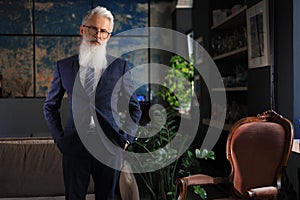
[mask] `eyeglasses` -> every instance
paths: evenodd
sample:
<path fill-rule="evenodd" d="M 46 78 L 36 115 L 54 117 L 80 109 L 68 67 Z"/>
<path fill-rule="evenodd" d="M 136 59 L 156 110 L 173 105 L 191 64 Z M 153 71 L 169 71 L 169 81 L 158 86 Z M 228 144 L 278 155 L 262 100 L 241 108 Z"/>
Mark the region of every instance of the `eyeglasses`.
<path fill-rule="evenodd" d="M 99 29 L 95 28 L 97 27 L 84 25 L 82 26 L 88 28 L 88 33 L 94 36 L 95 35 L 97 35 L 100 31 L 100 34 L 101 38 L 105 39 L 109 38 L 107 37 L 113 33 L 107 31 L 107 30 L 103 29 Z"/>

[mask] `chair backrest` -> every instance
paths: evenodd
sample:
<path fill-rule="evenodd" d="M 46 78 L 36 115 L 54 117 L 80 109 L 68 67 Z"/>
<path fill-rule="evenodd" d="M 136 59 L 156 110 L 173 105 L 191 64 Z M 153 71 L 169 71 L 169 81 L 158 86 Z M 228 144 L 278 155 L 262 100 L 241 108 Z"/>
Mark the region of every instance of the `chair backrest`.
<path fill-rule="evenodd" d="M 229 175 L 230 180 L 233 184 L 235 194 L 239 196 L 243 196 L 247 189 L 274 185 L 272 186 L 277 186 L 277 180 L 280 176 L 284 167 L 286 167 L 291 152 L 293 140 L 293 127 L 290 121 L 271 110 L 269 110 L 256 117 L 247 117 L 236 122 L 233 126 L 227 140 L 227 158 L 231 164 L 232 170 L 230 176 Z"/>

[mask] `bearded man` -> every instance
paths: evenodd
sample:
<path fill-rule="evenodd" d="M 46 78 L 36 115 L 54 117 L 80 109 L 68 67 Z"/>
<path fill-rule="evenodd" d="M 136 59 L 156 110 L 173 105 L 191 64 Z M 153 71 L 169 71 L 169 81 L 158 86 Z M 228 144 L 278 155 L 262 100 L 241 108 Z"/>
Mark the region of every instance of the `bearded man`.
<path fill-rule="evenodd" d="M 84 200 L 86 195 L 91 175 L 94 183 L 95 200 L 113 200 L 119 176 L 118 166 L 114 167 L 108 166 L 95 156 L 92 151 L 98 151 L 100 156 L 102 155 L 109 159 L 113 160 L 122 156 L 116 154 L 115 148 L 123 151 L 133 140 L 141 114 L 140 106 L 137 100 L 131 78 L 125 75 L 129 70 L 126 62 L 118 58 L 115 58 L 106 54 L 106 45 L 111 36 L 114 22 L 112 13 L 105 8 L 99 6 L 87 12 L 83 18 L 80 28 L 80 33 L 82 40 L 80 47 L 79 54 L 62 60 L 58 61 L 51 86 L 47 97 L 44 104 L 44 115 L 54 140 L 63 157 L 63 171 L 66 199 L 71 200 Z M 126 98 L 128 110 L 130 117 L 129 123 L 124 125 L 121 130 L 119 121 L 114 114 L 119 113 L 118 106 L 119 98 Z M 61 102 L 66 92 L 68 99 L 68 117 L 66 122 L 63 127 L 60 112 Z M 87 138 L 91 143 L 81 142 Z M 105 133 L 101 134 L 101 130 Z"/>

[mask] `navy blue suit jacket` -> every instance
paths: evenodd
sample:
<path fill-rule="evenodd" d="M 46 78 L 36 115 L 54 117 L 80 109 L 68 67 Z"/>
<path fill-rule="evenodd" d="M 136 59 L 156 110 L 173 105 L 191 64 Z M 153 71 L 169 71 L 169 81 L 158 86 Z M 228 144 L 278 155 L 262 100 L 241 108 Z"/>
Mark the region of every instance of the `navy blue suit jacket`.
<path fill-rule="evenodd" d="M 107 56 L 108 66 L 101 76 L 95 91 L 94 108 L 93 106 L 94 114 L 91 112 L 90 105 L 91 100 L 86 94 L 79 80 L 79 64 L 78 55 L 76 55 L 57 62 L 57 67 L 55 71 L 53 81 L 47 97 L 44 104 L 44 115 L 53 137 L 58 147 L 62 153 L 73 155 L 86 155 L 87 151 L 78 135 L 77 125 L 87 130 L 91 114 L 97 119 L 102 129 L 107 137 L 113 144 L 123 148 L 127 140 L 132 143 L 141 114 L 140 106 L 135 95 L 131 78 L 123 75 L 129 70 L 126 61 L 111 56 Z M 118 104 L 121 98 L 127 99 L 127 107 L 132 120 L 121 129 L 117 119 L 113 117 L 113 113 L 117 114 L 120 112 Z M 67 93 L 68 103 L 68 115 L 67 120 L 64 126 L 62 125 L 60 111 L 61 103 L 65 93 Z M 79 118 L 81 120 L 74 122 L 73 109 L 76 109 L 76 115 L 83 113 Z M 112 96 L 113 90 L 117 90 L 117 95 Z M 121 81 L 119 87 L 115 87 L 119 80 Z M 78 106 L 73 106 L 75 101 Z"/>

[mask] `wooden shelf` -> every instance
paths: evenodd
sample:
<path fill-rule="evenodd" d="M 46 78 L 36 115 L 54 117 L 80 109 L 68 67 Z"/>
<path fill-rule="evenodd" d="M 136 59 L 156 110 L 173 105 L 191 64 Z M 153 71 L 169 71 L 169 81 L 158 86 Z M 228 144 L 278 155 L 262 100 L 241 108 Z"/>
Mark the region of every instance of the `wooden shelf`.
<path fill-rule="evenodd" d="M 243 6 L 240 10 L 234 13 L 226 18 L 222 21 L 215 25 L 211 26 L 211 30 L 218 29 L 229 29 L 234 28 L 241 24 L 242 24 L 243 21 L 246 21 L 246 14 L 247 6 Z"/>
<path fill-rule="evenodd" d="M 220 91 L 218 92 L 223 91 L 231 92 L 240 91 L 247 91 L 248 89 L 248 87 L 244 86 L 242 87 L 233 87 L 219 88 L 214 88 L 211 90 L 217 92 Z"/>
<path fill-rule="evenodd" d="M 243 47 L 229 52 L 213 57 L 214 62 L 215 61 L 231 57 L 234 58 L 234 56 L 238 56 L 240 57 L 239 55 L 244 53 L 246 57 L 247 53 L 246 55 L 248 49 L 247 45 L 246 47 Z"/>
<path fill-rule="evenodd" d="M 217 128 L 227 131 L 231 131 L 230 130 L 232 126 L 232 124 L 225 124 L 223 125 L 219 122 L 215 121 L 211 121 L 211 120 L 207 118 L 203 118 L 202 123 L 205 125 L 209 125 L 214 127 Z"/>

